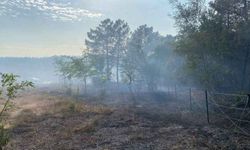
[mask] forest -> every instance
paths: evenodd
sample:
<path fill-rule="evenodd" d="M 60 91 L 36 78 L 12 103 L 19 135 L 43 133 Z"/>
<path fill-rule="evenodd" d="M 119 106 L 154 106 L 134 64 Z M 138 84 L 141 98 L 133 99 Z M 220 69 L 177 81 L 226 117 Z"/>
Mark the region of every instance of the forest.
<path fill-rule="evenodd" d="M 105 150 L 118 149 L 139 150 L 192 149 L 250 149 L 250 0 L 188 0 L 184 2 L 177 0 L 169 0 L 172 10 L 171 18 L 174 18 L 177 35 L 163 35 L 153 27 L 146 24 L 131 28 L 130 24 L 122 19 L 104 19 L 90 29 L 85 36 L 82 54 L 78 56 L 71 56 L 67 55 L 42 58 L 0 58 L 1 85 L 0 92 L 1 99 L 0 124 L 0 145 L 1 149 L 87 149 Z"/>

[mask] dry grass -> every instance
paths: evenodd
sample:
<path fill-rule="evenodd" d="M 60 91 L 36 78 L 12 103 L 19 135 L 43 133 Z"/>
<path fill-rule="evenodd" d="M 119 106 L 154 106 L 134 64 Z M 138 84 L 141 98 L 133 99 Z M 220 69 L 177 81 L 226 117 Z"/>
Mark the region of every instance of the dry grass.
<path fill-rule="evenodd" d="M 76 133 L 89 132 L 87 133 L 92 132 L 96 131 L 95 130 L 95 128 L 98 124 L 98 121 L 102 119 L 102 116 L 98 116 L 90 119 L 84 124 L 77 125 L 76 127 L 72 128 L 73 132 Z"/>
<path fill-rule="evenodd" d="M 23 96 L 15 100 L 14 104 L 15 108 L 9 113 L 10 115 L 7 128 L 12 132 L 12 136 L 10 142 L 5 149 L 19 149 L 25 145 L 26 149 L 51 149 L 45 147 L 51 144 L 65 141 L 65 142 L 80 134 L 88 134 L 96 131 L 99 121 L 101 120 L 107 115 L 111 114 L 113 110 L 109 108 L 102 105 L 96 105 L 84 103 L 83 101 L 77 101 L 70 97 L 62 97 L 53 95 L 37 93 L 31 93 Z M 86 141 L 91 144 L 96 143 L 95 138 L 87 137 L 83 136 L 82 138 Z M 27 143 L 33 143 L 33 146 L 29 144 Z M 53 147 L 61 147 L 58 145 Z"/>
<path fill-rule="evenodd" d="M 112 109 L 105 107 L 101 105 L 98 106 L 94 105 L 90 105 L 92 106 L 85 104 L 85 103 L 73 100 L 63 100 L 65 101 L 60 101 L 55 103 L 53 109 L 52 109 L 48 112 L 53 113 L 90 113 L 103 114 L 107 114 L 112 113 Z"/>
<path fill-rule="evenodd" d="M 186 119 L 190 116 L 189 112 L 182 111 L 181 113 L 169 113 L 173 107 L 172 105 L 163 105 L 166 103 L 161 103 L 160 106 L 147 102 L 143 101 L 142 106 L 138 108 L 134 107 L 132 108 L 123 105 L 112 108 L 93 102 L 87 101 L 78 101 L 71 97 L 64 97 L 41 93 L 33 93 L 20 97 L 15 103 L 16 109 L 11 112 L 12 121 L 11 132 L 12 134 L 10 142 L 5 149 L 9 150 L 16 149 L 23 149 L 28 150 L 34 149 L 38 150 L 51 149 L 55 150 L 70 149 L 147 149 L 219 149 L 222 147 L 226 149 L 234 145 L 233 149 L 238 149 L 247 147 L 237 145 L 234 141 L 238 140 L 244 143 L 249 142 L 249 139 L 242 140 L 235 135 L 223 130 L 217 128 L 200 126 L 200 127 L 192 125 L 193 120 Z M 167 113 L 164 115 L 164 109 Z"/>
<path fill-rule="evenodd" d="M 9 113 L 10 115 L 9 119 L 15 122 L 15 124 L 25 123 L 23 122 L 29 122 L 40 116 L 61 116 L 59 117 L 67 116 L 75 114 L 90 113 L 95 114 L 106 115 L 112 113 L 113 111 L 112 109 L 105 107 L 101 105 L 88 105 L 81 101 L 75 101 L 77 100 L 70 98 L 72 97 L 63 97 L 53 96 L 46 94 L 41 95 L 41 94 L 32 93 L 21 97 L 15 100 L 13 105 L 15 106 L 13 107 Z"/>

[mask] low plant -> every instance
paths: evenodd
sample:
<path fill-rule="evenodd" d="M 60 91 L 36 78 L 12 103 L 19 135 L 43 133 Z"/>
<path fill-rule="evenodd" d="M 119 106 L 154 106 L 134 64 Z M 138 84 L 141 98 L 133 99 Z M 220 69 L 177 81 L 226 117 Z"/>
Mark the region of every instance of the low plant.
<path fill-rule="evenodd" d="M 0 88 L 0 99 L 4 100 L 3 107 L 0 111 L 0 149 L 8 143 L 9 137 L 7 132 L 5 128 L 4 127 L 4 122 L 3 124 L 4 118 L 4 112 L 8 110 L 11 99 L 12 100 L 16 98 L 17 94 L 20 90 L 24 90 L 26 88 L 30 87 L 34 87 L 33 83 L 29 81 L 18 81 L 19 76 L 15 75 L 11 73 L 0 73 L 1 83 Z"/>

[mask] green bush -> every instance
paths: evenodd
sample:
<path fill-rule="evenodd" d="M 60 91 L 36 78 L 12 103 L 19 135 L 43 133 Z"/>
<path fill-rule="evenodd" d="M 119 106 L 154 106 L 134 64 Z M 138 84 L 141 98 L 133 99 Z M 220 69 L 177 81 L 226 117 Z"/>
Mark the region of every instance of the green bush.
<path fill-rule="evenodd" d="M 18 92 L 18 91 L 23 90 L 28 87 L 32 87 L 34 86 L 32 82 L 27 81 L 23 81 L 19 82 L 17 80 L 19 76 L 13 74 L 5 73 L 0 73 L 1 80 L 0 91 L 0 98 L 4 100 L 5 100 L 2 110 L 0 110 L 0 149 L 8 143 L 9 139 L 8 133 L 4 127 L 3 118 L 3 113 L 12 107 L 10 103 L 10 100 L 15 99 Z"/>

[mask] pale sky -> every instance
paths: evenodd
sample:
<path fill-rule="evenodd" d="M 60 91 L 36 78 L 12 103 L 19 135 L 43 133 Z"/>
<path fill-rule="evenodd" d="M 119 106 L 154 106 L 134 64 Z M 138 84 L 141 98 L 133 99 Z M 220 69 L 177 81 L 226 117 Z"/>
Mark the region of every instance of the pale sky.
<path fill-rule="evenodd" d="M 28 56 L 39 57 L 57 55 L 80 55 L 84 46 L 84 41 L 86 37 L 86 33 L 92 28 L 95 28 L 101 20 L 108 18 L 115 19 L 122 19 L 128 22 L 132 30 L 133 30 L 140 25 L 145 24 L 149 26 L 153 26 L 155 31 L 159 31 L 159 33 L 163 35 L 170 34 L 176 34 L 176 30 L 174 27 L 174 21 L 170 15 L 172 8 L 167 0 L 0 0 L 0 57 L 5 56 Z"/>

